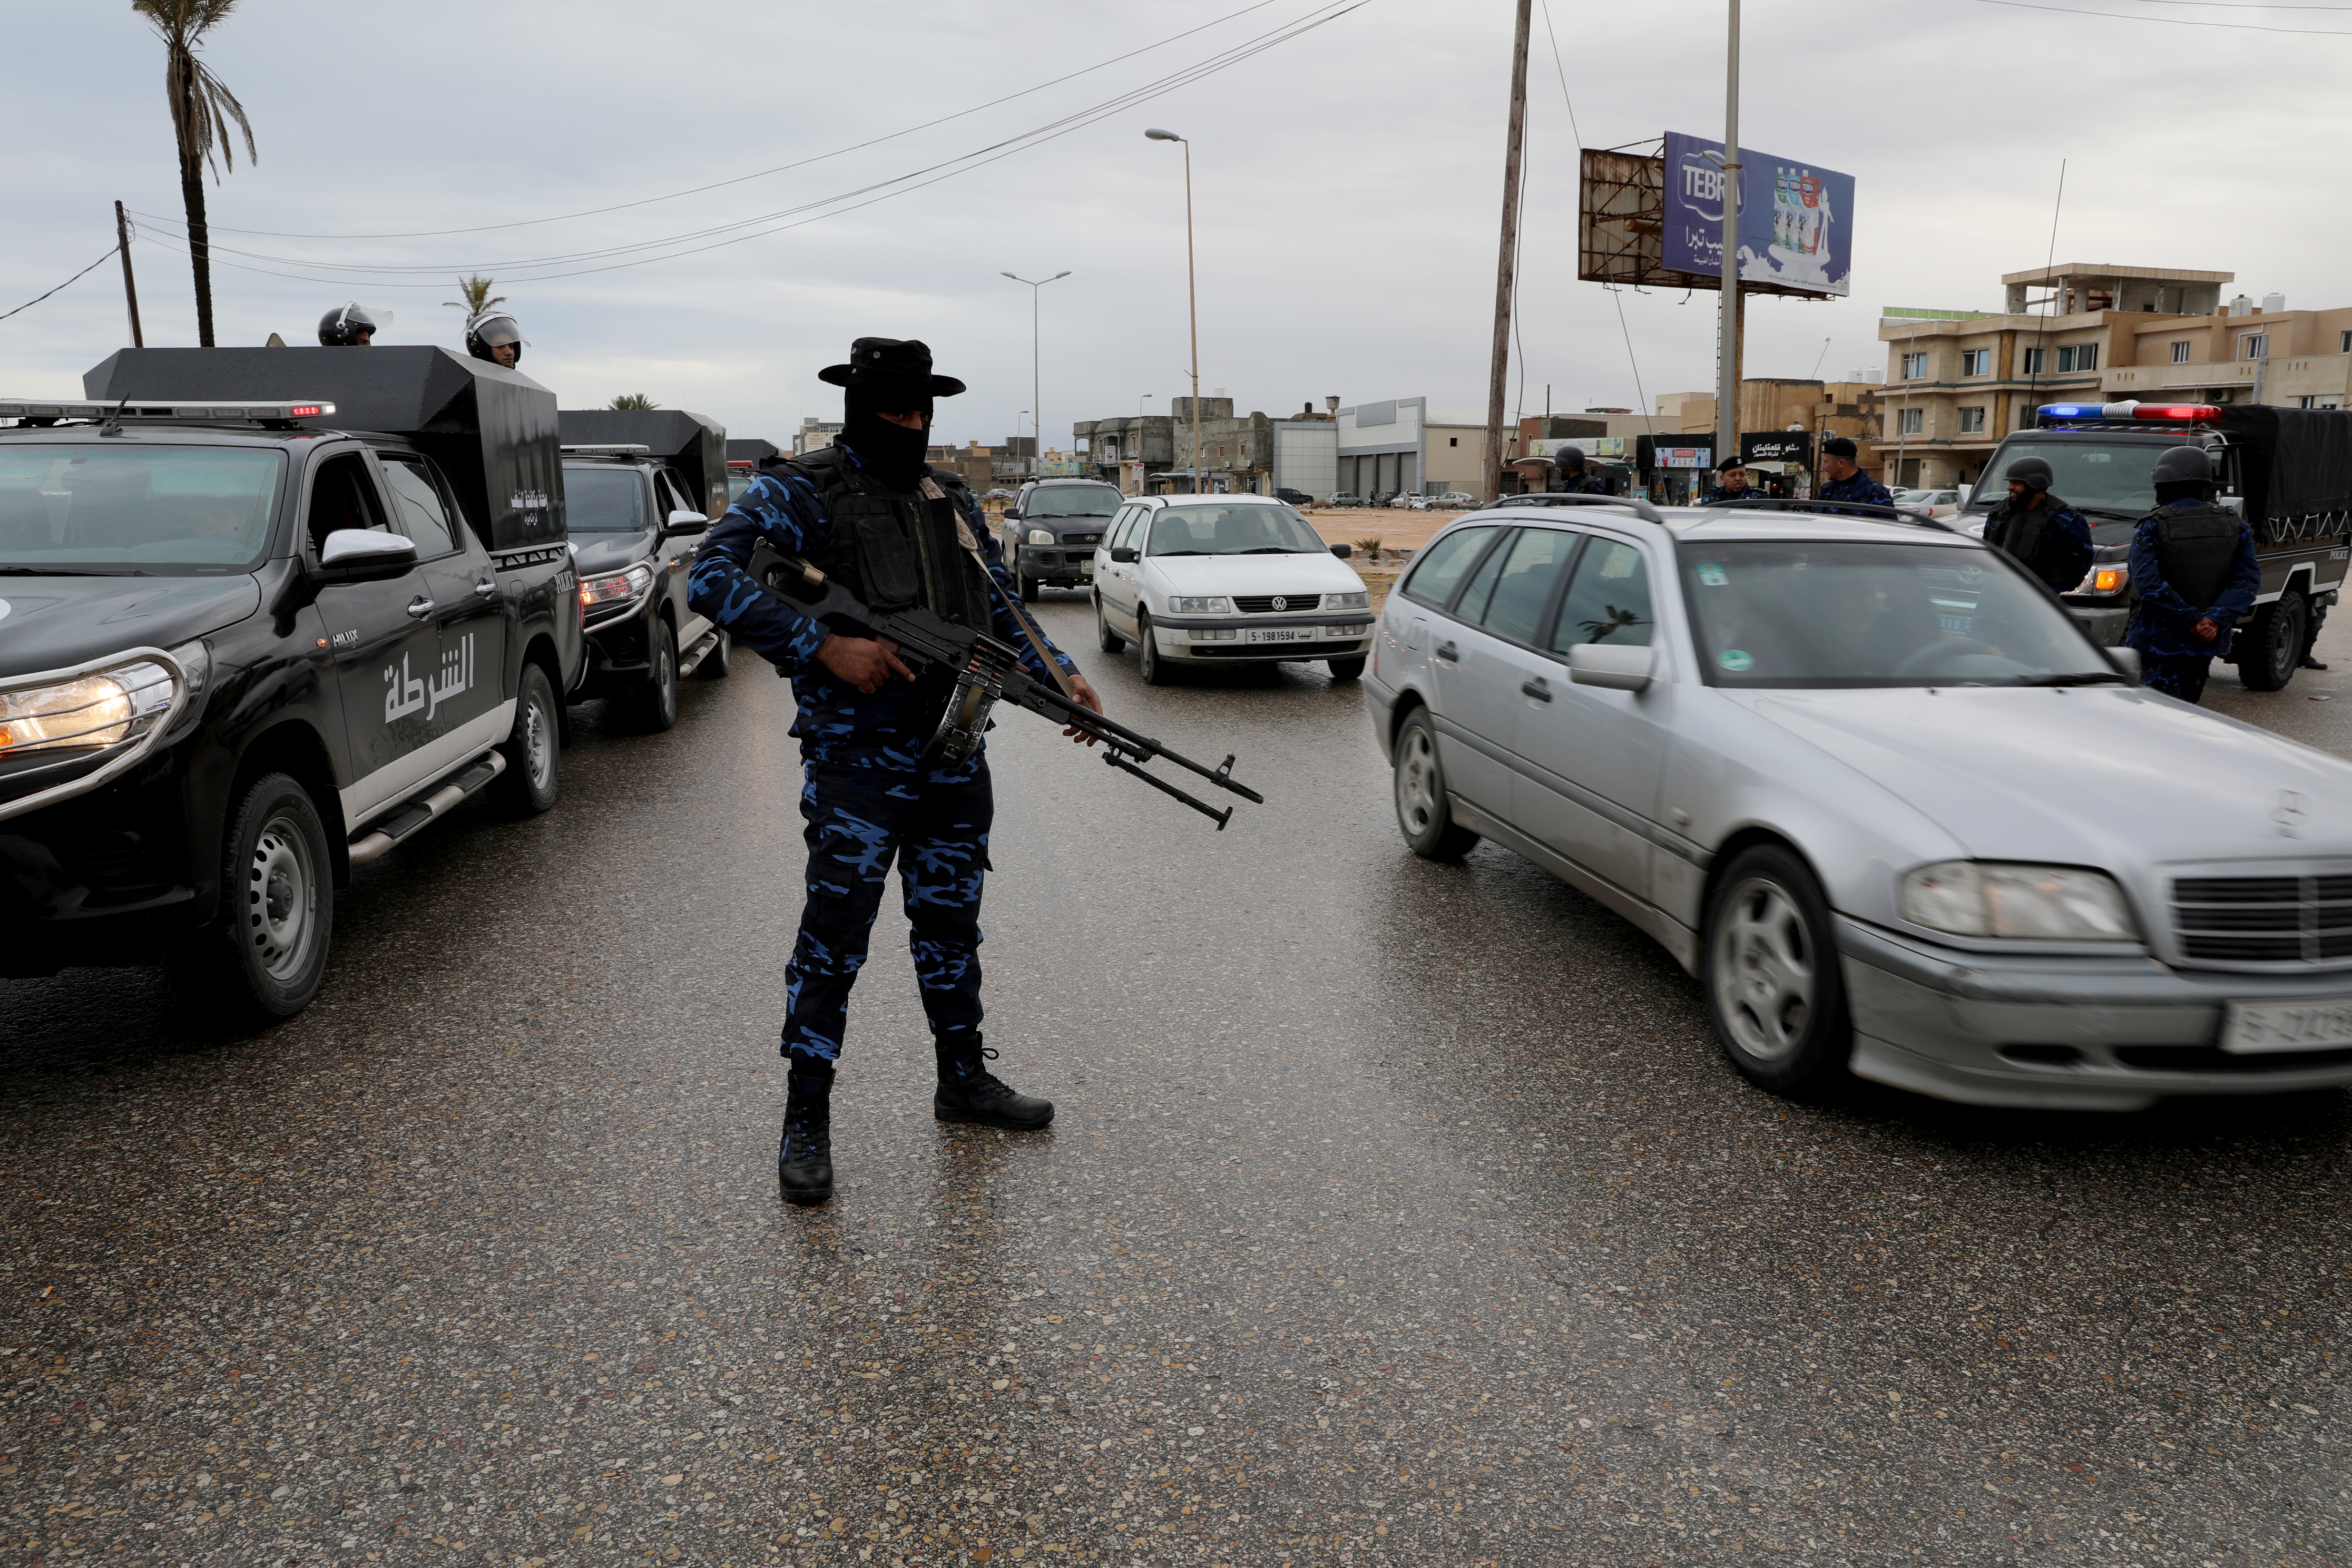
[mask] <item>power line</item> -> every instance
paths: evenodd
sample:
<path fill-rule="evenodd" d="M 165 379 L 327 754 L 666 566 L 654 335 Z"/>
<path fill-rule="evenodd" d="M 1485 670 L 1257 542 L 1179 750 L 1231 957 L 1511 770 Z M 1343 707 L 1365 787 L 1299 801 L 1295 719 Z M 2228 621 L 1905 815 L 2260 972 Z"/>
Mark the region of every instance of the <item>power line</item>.
<path fill-rule="evenodd" d="M 266 237 L 330 240 L 371 240 L 446 237 L 548 224 L 616 212 L 719 189 L 803 167 L 893 141 L 1008 103 L 1155 50 L 1275 3 L 1271 0 L 1257 0 L 1253 4 L 1139 48 L 989 101 L 876 138 L 803 159 L 721 181 L 610 206 L 551 216 L 446 230 L 371 234 L 314 234 L 233 228 L 215 225 L 213 231 Z"/>
<path fill-rule="evenodd" d="M 110 247 L 97 260 L 63 282 L 24 304 L 5 312 L 0 312 L 0 320 L 5 320 L 46 300 L 85 276 L 118 254 L 118 247 Z"/>
<path fill-rule="evenodd" d="M 378 288 L 438 288 L 442 283 L 404 283 L 379 278 L 319 278 L 309 272 L 278 272 L 278 266 L 355 274 L 446 274 L 452 271 L 499 272 L 520 283 L 586 275 L 693 255 L 798 226 L 911 192 L 1037 146 L 1223 71 L 1361 7 L 1370 0 L 1328 1 L 1314 13 L 1114 97 L 977 150 L 858 188 L 745 219 L 694 231 L 594 250 L 501 261 L 449 262 L 431 265 L 332 263 L 213 245 L 207 247 L 216 259 L 224 254 L 273 263 L 276 267 L 247 266 L 223 260 L 219 264 L 247 271 L 309 281 Z M 607 258 L 676 246 L 687 247 L 607 266 L 516 276 L 518 269 Z M 687 243 L 762 224 L 771 226 L 698 246 Z M 172 236 L 187 244 L 184 234 Z"/>
<path fill-rule="evenodd" d="M 2352 38 L 2352 31 L 2286 27 L 2251 23 L 2239 23 L 2138 15 L 2120 12 L 2086 10 L 2033 3 L 2030 0 L 1972 0 L 1976 3 L 2105 19 L 2227 30 L 2258 31 L 2266 33 Z"/>

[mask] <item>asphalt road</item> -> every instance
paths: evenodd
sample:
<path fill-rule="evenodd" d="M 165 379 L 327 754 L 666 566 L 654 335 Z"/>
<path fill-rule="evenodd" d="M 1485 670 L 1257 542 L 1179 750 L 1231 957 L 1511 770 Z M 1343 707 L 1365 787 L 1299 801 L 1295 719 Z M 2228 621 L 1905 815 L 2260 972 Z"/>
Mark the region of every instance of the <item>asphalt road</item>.
<path fill-rule="evenodd" d="M 836 1097 L 840 1196 L 816 1213 L 779 1208 L 771 1167 L 782 1079 L 773 1051 L 801 861 L 787 689 L 756 667 L 692 688 L 670 735 L 607 734 L 584 709 L 556 812 L 523 826 L 466 814 L 363 873 L 345 898 L 327 990 L 307 1015 L 259 1038 L 210 1039 L 143 973 L 88 971 L 0 989 L 0 1563 L 1716 1563 L 2321 1564 L 2347 1557 L 2347 1110 L 2344 1096 L 2187 1104 L 2121 1118 L 1978 1111 L 1871 1089 L 1833 1109 L 1791 1107 L 1747 1089 L 1716 1056 L 1696 988 L 1659 950 L 1578 895 L 1489 847 L 1449 868 L 1402 852 L 1358 695 L 1312 669 L 1141 687 L 1131 663 L 1093 655 L 1082 601 L 1045 609 L 1121 715 L 1266 791 L 1223 834 L 1013 713 L 998 731 L 986 993 L 1006 1076 L 1061 1105 L 1044 1135 L 942 1127 L 928 1115 L 930 1063 L 895 911 L 878 931 Z M 2346 637 L 2329 637 L 2338 670 L 2264 699 L 2216 681 L 2214 704 L 2344 750 Z"/>

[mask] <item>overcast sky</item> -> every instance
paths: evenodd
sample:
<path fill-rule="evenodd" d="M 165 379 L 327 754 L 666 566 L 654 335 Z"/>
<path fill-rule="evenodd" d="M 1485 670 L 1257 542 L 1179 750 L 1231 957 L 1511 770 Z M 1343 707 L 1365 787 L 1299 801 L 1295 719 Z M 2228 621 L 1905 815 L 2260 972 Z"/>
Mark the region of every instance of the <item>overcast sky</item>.
<path fill-rule="evenodd" d="M 220 342 L 312 342 L 320 312 L 350 298 L 397 312 L 382 342 L 460 343 L 457 272 L 489 270 L 530 338 L 523 368 L 577 407 L 635 390 L 782 443 L 803 415 L 837 416 L 838 393 L 814 379 L 858 334 L 923 338 L 971 392 L 940 406 L 943 438 L 1000 440 L 1031 405 L 1030 290 L 998 275 L 1072 273 L 1044 289 L 1044 409 L 1049 442 L 1065 443 L 1073 419 L 1166 408 L 1187 369 L 1182 150 L 1142 138 L 1156 124 L 1193 138 L 1202 386 L 1275 415 L 1314 402 L 1425 395 L 1441 407 L 1484 407 L 1512 14 L 1510 0 L 1379 0 L 1223 71 L 922 190 L 741 243 L 623 269 L 531 279 L 603 263 L 522 265 L 727 225 L 887 182 L 1059 121 L 1317 12 L 1312 0 L 1192 0 L 1142 5 L 905 0 L 890 5 L 406 0 L 399 6 L 245 0 L 205 55 L 250 111 L 261 157 L 208 190 L 216 243 L 299 263 L 218 254 L 215 282 Z M 1749 312 L 1748 374 L 1804 376 L 1885 363 L 1874 323 L 1885 305 L 1998 309 L 2000 274 L 2043 261 L 2062 157 L 2069 161 L 2057 258 L 2232 270 L 2251 295 L 2283 289 L 2292 307 L 2352 304 L 2336 276 L 2352 216 L 2309 196 L 2352 111 L 2331 89 L 2352 44 L 2259 27 L 2352 32 L 2352 17 L 2304 7 L 2062 0 L 2100 17 L 1962 0 L 1749 0 L 1742 142 L 1857 177 L 1853 295 L 1832 303 L 1759 299 Z M 181 210 L 157 44 L 124 0 L 4 1 L 15 153 L 1 164 L 0 310 L 56 285 L 111 245 L 112 201 L 172 220 L 134 248 L 149 343 L 194 342 L 188 261 L 163 246 Z M 1639 404 L 1713 383 L 1713 296 L 1622 295 L 1632 358 L 1610 292 L 1576 279 L 1576 150 L 1539 0 L 1535 25 L 1522 295 L 1525 408 Z M 1548 1 L 1585 145 L 1722 132 L 1723 0 Z M 127 340 L 119 268 L 113 263 L 0 325 L 0 393 L 79 395 L 79 374 Z M 1202 31 L 1040 91 L 807 166 L 593 217 L 433 237 L 330 240 L 228 234 L 383 235 L 462 229 L 632 203 L 870 142 L 1208 25 Z M 324 265 L 426 268 L 339 283 Z"/>

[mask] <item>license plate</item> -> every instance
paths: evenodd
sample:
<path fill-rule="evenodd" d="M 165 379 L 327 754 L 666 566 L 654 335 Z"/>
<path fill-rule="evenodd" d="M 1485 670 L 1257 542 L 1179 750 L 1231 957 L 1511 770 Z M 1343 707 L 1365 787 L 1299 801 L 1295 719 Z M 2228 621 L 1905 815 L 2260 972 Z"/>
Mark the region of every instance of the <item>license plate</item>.
<path fill-rule="evenodd" d="M 2221 1044 L 2223 1050 L 2236 1054 L 2258 1054 L 2331 1049 L 2352 1047 L 2352 996 L 2298 1002 L 2258 1003 L 2234 1002 L 2228 1005 Z"/>
<path fill-rule="evenodd" d="M 1317 640 L 1317 629 L 1310 627 L 1291 628 L 1249 628 L 1244 630 L 1244 641 L 1253 644 L 1286 643 Z"/>

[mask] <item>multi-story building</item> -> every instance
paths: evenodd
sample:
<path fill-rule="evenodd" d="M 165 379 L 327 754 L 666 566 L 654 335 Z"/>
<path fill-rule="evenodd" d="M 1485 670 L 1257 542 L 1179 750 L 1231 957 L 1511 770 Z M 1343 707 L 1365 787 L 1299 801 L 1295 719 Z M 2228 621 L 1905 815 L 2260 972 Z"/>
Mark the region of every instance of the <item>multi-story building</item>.
<path fill-rule="evenodd" d="M 793 456 L 800 457 L 830 445 L 845 427 L 840 422 L 826 422 L 812 416 L 804 416 L 799 429 L 793 437 Z"/>
<path fill-rule="evenodd" d="M 2352 309 L 2288 311 L 2283 297 L 2221 299 L 2232 273 L 2074 263 L 2004 275 L 2005 308 L 1999 312 L 1888 309 L 1878 333 L 1888 347 L 1885 448 L 1886 483 L 1938 487 L 1973 482 L 2004 434 L 2032 425 L 2038 406 L 2052 402 L 2176 401 L 2342 406 L 2352 397 Z"/>

